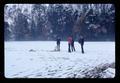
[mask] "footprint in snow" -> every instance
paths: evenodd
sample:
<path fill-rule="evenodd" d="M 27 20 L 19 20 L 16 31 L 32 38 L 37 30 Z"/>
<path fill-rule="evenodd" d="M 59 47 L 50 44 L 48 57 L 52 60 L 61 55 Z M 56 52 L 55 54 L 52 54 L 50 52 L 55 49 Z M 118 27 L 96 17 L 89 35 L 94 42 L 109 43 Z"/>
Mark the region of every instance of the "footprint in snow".
<path fill-rule="evenodd" d="M 30 48 L 29 52 L 37 52 L 35 50 L 31 49 Z"/>
<path fill-rule="evenodd" d="M 30 60 L 32 61 L 34 59 L 31 58 Z"/>

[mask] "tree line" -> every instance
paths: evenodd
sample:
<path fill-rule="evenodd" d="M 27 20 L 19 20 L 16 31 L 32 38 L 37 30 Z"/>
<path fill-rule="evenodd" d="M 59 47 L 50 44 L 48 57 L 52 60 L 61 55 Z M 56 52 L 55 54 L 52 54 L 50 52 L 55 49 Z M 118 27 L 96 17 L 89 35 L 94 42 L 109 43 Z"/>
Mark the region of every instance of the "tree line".
<path fill-rule="evenodd" d="M 69 35 L 72 35 L 77 39 L 81 33 L 84 35 L 85 39 L 90 40 L 114 40 L 115 32 L 115 8 L 113 4 L 48 4 L 50 5 L 42 4 L 22 4 L 27 6 L 27 8 L 22 8 L 24 7 L 19 5 L 21 4 L 15 4 L 10 7 L 9 4 L 6 4 L 4 8 L 4 39 L 7 40 L 51 40 L 55 40 L 57 36 L 61 37 L 63 39 L 61 40 L 66 40 Z"/>

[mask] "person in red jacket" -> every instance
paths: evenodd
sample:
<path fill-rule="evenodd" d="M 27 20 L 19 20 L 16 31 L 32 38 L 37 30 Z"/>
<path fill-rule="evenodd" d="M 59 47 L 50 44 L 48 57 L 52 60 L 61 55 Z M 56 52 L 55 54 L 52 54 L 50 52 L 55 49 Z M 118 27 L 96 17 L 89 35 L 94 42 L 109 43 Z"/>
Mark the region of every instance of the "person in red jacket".
<path fill-rule="evenodd" d="M 68 52 L 71 52 L 71 48 L 72 38 L 70 35 L 68 38 Z"/>

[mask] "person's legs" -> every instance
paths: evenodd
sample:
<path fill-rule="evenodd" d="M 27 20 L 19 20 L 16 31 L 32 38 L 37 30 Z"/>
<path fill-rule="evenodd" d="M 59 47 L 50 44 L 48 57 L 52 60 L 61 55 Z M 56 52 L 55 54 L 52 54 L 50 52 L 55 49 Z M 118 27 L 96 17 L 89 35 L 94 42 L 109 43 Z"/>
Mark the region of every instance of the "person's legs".
<path fill-rule="evenodd" d="M 58 46 L 58 51 L 60 51 L 60 43 Z"/>
<path fill-rule="evenodd" d="M 70 48 L 70 44 L 68 44 L 68 52 L 71 52 Z"/>
<path fill-rule="evenodd" d="M 83 45 L 81 43 L 81 48 L 83 54 L 84 52 Z"/>
<path fill-rule="evenodd" d="M 71 45 L 71 50 L 73 53 L 73 45 Z"/>
<path fill-rule="evenodd" d="M 75 47 L 73 45 L 73 49 L 75 52 Z"/>
<path fill-rule="evenodd" d="M 73 49 L 72 44 L 70 44 L 70 51 L 74 50 Z"/>

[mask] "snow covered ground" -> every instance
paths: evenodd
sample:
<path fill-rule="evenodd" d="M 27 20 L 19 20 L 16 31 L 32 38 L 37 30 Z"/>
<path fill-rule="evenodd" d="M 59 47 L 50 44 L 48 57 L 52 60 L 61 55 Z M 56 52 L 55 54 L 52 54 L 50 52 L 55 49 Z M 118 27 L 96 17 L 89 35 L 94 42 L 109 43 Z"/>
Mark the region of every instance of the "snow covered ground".
<path fill-rule="evenodd" d="M 23 41 L 19 42 L 5 42 L 5 55 L 4 59 L 5 63 L 5 77 L 8 78 L 85 78 L 85 72 L 93 69 L 100 66 L 101 65 L 115 63 L 115 42 L 85 42 L 84 48 L 85 50 L 85 54 L 82 54 L 80 45 L 76 41 L 75 44 L 76 52 L 68 53 L 68 44 L 66 41 L 62 41 L 61 44 L 61 51 L 59 52 L 53 52 L 54 49 L 56 45 L 56 42 L 54 41 Z M 112 75 L 113 78 L 115 75 L 115 69 L 110 69 L 111 70 L 114 72 Z M 105 77 L 107 76 L 103 76 L 103 78 Z M 103 74 L 101 75 L 106 75 L 104 74 Z M 108 71 L 109 69 L 108 70 L 105 71 Z"/>

